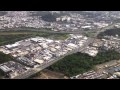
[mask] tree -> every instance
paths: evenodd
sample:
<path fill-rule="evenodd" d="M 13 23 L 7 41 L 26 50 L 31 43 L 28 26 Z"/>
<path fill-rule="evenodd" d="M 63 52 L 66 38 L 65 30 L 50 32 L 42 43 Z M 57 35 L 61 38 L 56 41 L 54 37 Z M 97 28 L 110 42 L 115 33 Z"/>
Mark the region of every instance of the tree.
<path fill-rule="evenodd" d="M 80 53 L 77 53 L 70 55 L 67 56 L 61 60 L 47 68 L 53 71 L 55 71 L 63 73 L 68 76 L 72 76 L 82 73 L 86 72 L 94 68 L 94 65 L 100 64 L 106 62 L 113 60 L 117 60 L 120 59 L 120 54 L 117 52 L 113 50 L 108 50 L 110 51 L 100 52 L 96 55 L 98 56 L 92 57 L 86 54 L 82 53 L 78 52 Z"/>

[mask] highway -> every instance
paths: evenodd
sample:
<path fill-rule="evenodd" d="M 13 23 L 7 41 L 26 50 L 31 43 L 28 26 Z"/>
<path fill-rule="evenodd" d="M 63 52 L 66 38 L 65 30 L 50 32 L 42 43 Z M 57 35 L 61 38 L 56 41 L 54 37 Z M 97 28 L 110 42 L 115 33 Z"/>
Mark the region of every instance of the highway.
<path fill-rule="evenodd" d="M 49 63 L 45 64 L 42 65 L 36 68 L 29 69 L 29 70 L 13 78 L 14 79 L 24 79 L 30 77 L 31 75 L 35 75 L 34 74 L 39 72 L 44 69 L 48 67 L 59 60 L 60 60 L 66 56 L 74 53 L 83 51 L 89 44 L 93 43 L 96 38 L 97 35 L 101 32 L 103 32 L 107 29 L 111 28 L 116 24 L 111 24 L 111 25 L 101 29 L 97 30 L 98 32 L 97 31 L 94 37 L 95 38 L 90 38 L 85 42 L 83 46 L 71 51 L 64 55 L 55 59 L 50 61 Z"/>
<path fill-rule="evenodd" d="M 48 67 L 59 60 L 60 60 L 66 56 L 67 56 L 74 53 L 83 51 L 88 45 L 94 41 L 94 39 L 93 38 L 89 38 L 84 44 L 83 46 L 75 49 L 62 56 L 59 57 L 53 60 L 52 60 L 46 64 L 43 64 L 43 65 L 36 68 L 33 68 L 15 77 L 12 79 L 23 79 L 27 78 L 36 73 L 37 73 L 42 70 Z"/>

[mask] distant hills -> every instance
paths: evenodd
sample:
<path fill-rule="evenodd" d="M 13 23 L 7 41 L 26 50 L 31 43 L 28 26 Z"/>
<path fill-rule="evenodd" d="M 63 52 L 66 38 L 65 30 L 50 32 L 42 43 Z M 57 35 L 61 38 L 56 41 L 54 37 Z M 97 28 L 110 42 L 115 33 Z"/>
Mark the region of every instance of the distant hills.
<path fill-rule="evenodd" d="M 0 11 L 0 16 L 4 16 L 3 15 L 14 17 L 15 16 L 19 17 L 20 16 L 27 16 L 25 17 L 30 16 L 36 17 L 34 16 L 39 16 L 43 17 L 43 20 L 48 21 L 54 21 L 56 17 L 58 17 L 64 15 L 68 15 L 76 13 L 76 14 L 80 14 L 87 18 L 96 18 L 97 16 L 104 15 L 102 16 L 106 15 L 109 16 L 113 16 L 113 17 L 117 15 L 117 16 L 120 15 L 120 11 Z"/>

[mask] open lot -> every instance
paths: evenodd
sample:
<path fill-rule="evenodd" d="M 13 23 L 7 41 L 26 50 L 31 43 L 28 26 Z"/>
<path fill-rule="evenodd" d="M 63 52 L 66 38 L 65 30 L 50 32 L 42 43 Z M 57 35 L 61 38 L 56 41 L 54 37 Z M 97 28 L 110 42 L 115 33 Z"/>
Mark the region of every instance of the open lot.
<path fill-rule="evenodd" d="M 37 75 L 31 78 L 35 79 L 68 79 L 68 77 L 64 76 L 64 74 L 58 72 L 54 72 L 46 69 L 42 71 L 37 74 Z"/>
<path fill-rule="evenodd" d="M 67 34 L 63 34 L 55 33 L 51 34 L 53 33 L 42 32 L 34 31 L 35 32 L 31 31 L 21 31 L 15 32 L 17 31 L 10 31 L 12 32 L 9 31 L 7 32 L 0 32 L 0 45 L 3 45 L 13 43 L 17 41 L 32 37 L 39 36 L 48 38 L 57 39 L 62 39 L 63 40 L 69 37 L 69 35 Z"/>

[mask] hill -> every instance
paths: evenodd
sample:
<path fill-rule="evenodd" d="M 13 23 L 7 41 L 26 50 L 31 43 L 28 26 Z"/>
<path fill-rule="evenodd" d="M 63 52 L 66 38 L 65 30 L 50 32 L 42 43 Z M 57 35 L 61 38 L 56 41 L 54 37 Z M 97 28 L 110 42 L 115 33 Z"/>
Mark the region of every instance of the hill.
<path fill-rule="evenodd" d="M 116 35 L 120 36 L 120 29 L 118 28 L 113 28 L 115 29 L 110 29 L 100 33 L 100 35 L 99 33 L 97 37 L 100 38 L 101 38 L 107 35 L 108 36 L 116 36 Z"/>

